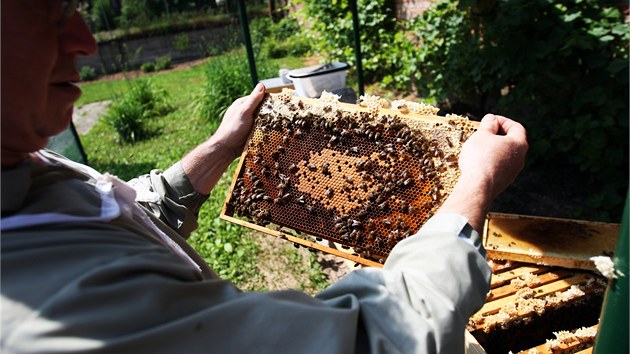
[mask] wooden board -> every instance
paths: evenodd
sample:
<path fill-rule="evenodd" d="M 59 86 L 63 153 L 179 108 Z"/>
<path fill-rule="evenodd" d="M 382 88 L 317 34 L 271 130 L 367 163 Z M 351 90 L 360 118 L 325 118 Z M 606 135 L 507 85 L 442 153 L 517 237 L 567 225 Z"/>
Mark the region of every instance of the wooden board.
<path fill-rule="evenodd" d="M 619 224 L 530 216 L 508 214 L 490 213 L 487 217 L 483 238 L 489 258 L 526 262 L 543 265 L 558 266 L 575 269 L 596 270 L 590 258 L 594 256 L 613 256 L 620 227 Z"/>
<path fill-rule="evenodd" d="M 592 353 L 594 338 L 580 341 L 579 339 L 575 338 L 569 340 L 565 340 L 562 344 L 552 349 L 547 343 L 541 344 L 530 349 L 520 351 L 516 354 L 531 354 L 529 353 L 546 354 L 571 353 L 583 354 Z M 598 328 L 598 325 L 594 325 L 589 328 L 589 330 L 592 330 L 595 334 Z M 577 349 L 580 352 L 576 352 Z"/>

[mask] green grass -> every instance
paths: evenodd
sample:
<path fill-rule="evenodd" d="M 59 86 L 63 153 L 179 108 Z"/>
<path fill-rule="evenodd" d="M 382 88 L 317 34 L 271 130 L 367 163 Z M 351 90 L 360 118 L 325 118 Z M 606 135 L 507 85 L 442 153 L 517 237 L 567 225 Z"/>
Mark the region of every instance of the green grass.
<path fill-rule="evenodd" d="M 172 71 L 142 75 L 144 77 L 150 78 L 154 84 L 165 89 L 171 97 L 175 105 L 184 102 L 185 99 L 189 97 L 189 90 L 194 90 L 199 91 L 204 81 L 203 64 L 201 64 L 185 70 Z M 115 80 L 106 80 L 81 84 L 83 94 L 76 104 L 79 107 L 87 103 L 112 99 L 127 91 L 129 87 L 128 81 L 137 78 L 129 73 L 125 79 Z"/>
<path fill-rule="evenodd" d="M 132 144 L 121 144 L 116 131 L 101 119 L 87 134 L 81 137 L 82 143 L 86 151 L 91 166 L 102 172 L 109 172 L 125 180 L 147 173 L 152 169 L 165 169 L 180 159 L 184 154 L 209 137 L 218 128 L 219 120 L 209 121 L 195 115 L 192 102 L 202 89 L 205 83 L 204 66 L 200 65 L 188 69 L 144 75 L 150 78 L 153 85 L 166 91 L 174 111 L 162 117 L 155 118 L 147 122 L 149 131 L 155 132 L 150 137 Z M 191 236 L 189 241 L 215 271 L 224 278 L 230 280 L 245 290 L 262 290 L 258 284 L 261 276 L 257 269 L 257 263 L 259 252 L 258 242 L 248 229 L 220 220 L 219 215 L 226 197 L 236 166 L 235 161 L 220 180 L 202 209 L 199 218 L 199 228 Z M 113 99 L 127 91 L 130 86 L 129 79 L 121 79 L 86 83 L 82 85 L 83 95 L 77 105 L 82 105 L 96 101 Z M 305 290 L 320 289 L 327 284 L 318 264 L 310 258 L 308 271 L 292 270 L 307 278 Z M 284 58 L 276 61 L 280 67 L 293 68 L 304 66 L 301 58 Z M 286 257 L 296 257 L 293 252 Z"/>
<path fill-rule="evenodd" d="M 204 69 L 204 65 L 200 64 L 185 70 L 172 71 L 160 73 L 154 73 L 142 75 L 144 77 L 149 77 L 154 84 L 165 89 L 173 99 L 173 104 L 178 105 L 185 102 L 186 99 L 190 98 L 190 91 L 200 92 L 205 81 Z M 129 72 L 124 79 L 114 80 L 105 80 L 80 84 L 83 93 L 79 100 L 76 102 L 76 106 L 80 107 L 88 103 L 106 100 L 111 100 L 127 91 L 129 87 L 128 80 L 134 80 L 136 77 Z M 282 68 L 292 69 L 304 66 L 304 59 L 290 56 L 285 58 L 269 60 L 273 63 Z"/>

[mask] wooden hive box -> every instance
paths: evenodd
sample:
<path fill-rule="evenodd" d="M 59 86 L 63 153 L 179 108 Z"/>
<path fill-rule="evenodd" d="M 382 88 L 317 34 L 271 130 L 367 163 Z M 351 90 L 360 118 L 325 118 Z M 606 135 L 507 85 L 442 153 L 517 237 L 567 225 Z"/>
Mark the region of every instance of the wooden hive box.
<path fill-rule="evenodd" d="M 489 293 L 485 305 L 470 319 L 467 330 L 471 333 L 487 353 L 507 353 L 556 354 L 589 353 L 593 347 L 604 294 L 608 280 L 595 271 L 594 263 L 590 258 L 596 256 L 612 256 L 620 228 L 619 224 L 531 216 L 491 213 L 487 217 L 483 236 L 493 274 Z"/>

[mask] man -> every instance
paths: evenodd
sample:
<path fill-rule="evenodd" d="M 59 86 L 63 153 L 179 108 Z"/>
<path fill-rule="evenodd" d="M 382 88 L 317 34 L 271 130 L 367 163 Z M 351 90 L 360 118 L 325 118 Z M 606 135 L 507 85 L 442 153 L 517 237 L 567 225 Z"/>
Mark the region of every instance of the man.
<path fill-rule="evenodd" d="M 251 94 L 232 103 L 215 134 L 166 171 L 154 171 L 127 184 L 42 150 L 50 137 L 62 131 L 70 122 L 73 104 L 81 92 L 72 82 L 79 80 L 75 67 L 76 56 L 94 54 L 97 45 L 70 0 L 9 0 L 2 3 L 2 298 L 2 330 L 0 348 L 4 353 L 37 352 L 176 353 L 214 352 L 219 353 L 462 353 L 466 319 L 483 304 L 491 276 L 478 233 L 493 199 L 511 183 L 523 166 L 527 145 L 524 127 L 508 118 L 487 115 L 476 132 L 465 144 L 460 158 L 461 178 L 437 214 L 415 235 L 395 246 L 383 269 L 359 269 L 313 298 L 296 291 L 245 293 L 219 278 L 184 240 L 196 226 L 197 211 L 227 166 L 240 153 L 253 121 L 253 112 L 264 96 L 264 86 L 258 85 Z"/>

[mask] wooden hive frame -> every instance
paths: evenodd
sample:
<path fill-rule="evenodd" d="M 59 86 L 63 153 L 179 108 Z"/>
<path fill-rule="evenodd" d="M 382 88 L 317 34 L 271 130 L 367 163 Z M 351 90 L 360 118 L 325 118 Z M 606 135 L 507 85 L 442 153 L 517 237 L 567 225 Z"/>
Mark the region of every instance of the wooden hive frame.
<path fill-rule="evenodd" d="M 458 116 L 437 117 L 437 109 L 427 105 L 403 101 L 387 102 L 375 96 L 362 97 L 363 101 L 357 105 L 341 103 L 333 95 L 323 95 L 320 100 L 295 97 L 289 89 L 280 94 L 267 95 L 257 114 L 255 126 L 240 160 L 221 214 L 222 219 L 314 249 L 330 253 L 368 266 L 380 266 L 396 243 L 418 231 L 448 195 L 459 175 L 457 160 L 462 144 L 476 129 L 478 123 Z"/>

